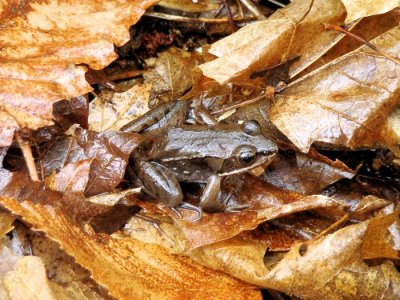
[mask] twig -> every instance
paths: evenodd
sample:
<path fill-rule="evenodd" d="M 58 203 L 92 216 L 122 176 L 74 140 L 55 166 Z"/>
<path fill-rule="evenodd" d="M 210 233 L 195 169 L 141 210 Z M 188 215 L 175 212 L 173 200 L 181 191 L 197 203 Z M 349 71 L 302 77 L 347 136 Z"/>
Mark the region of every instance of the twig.
<path fill-rule="evenodd" d="M 250 0 L 240 0 L 247 9 L 256 16 L 258 20 L 263 21 L 267 19 L 261 12 L 255 4 Z"/>
<path fill-rule="evenodd" d="M 325 29 L 330 30 L 337 31 L 343 33 L 352 38 L 364 44 L 384 57 L 390 60 L 395 63 L 400 65 L 400 60 L 380 51 L 376 46 L 364 39 L 354 34 L 339 26 L 331 24 L 325 24 Z"/>
<path fill-rule="evenodd" d="M 279 2 L 280 1 L 272 0 L 266 0 L 269 2 L 283 8 L 285 7 L 285 5 Z"/>
<path fill-rule="evenodd" d="M 162 13 L 156 12 L 146 12 L 145 15 L 146 16 L 158 18 L 171 21 L 185 22 L 208 23 L 228 23 L 232 21 L 228 18 L 217 18 L 213 19 L 207 18 L 194 18 L 179 16 Z M 243 18 L 237 18 L 233 19 L 234 22 L 239 23 L 246 22 L 256 19 L 253 17 L 247 17 Z"/>
<path fill-rule="evenodd" d="M 242 4 L 240 0 L 235 0 L 238 7 L 239 13 L 241 17 L 244 17 L 245 16 Z"/>
<path fill-rule="evenodd" d="M 254 98 L 241 102 L 237 104 L 232 105 L 221 109 L 211 112 L 211 115 L 215 115 L 219 114 L 238 108 L 257 102 L 264 98 L 268 99 L 269 101 L 273 97 L 275 89 L 271 87 L 270 87 L 266 89 L 266 93 L 258 96 Z"/>
<path fill-rule="evenodd" d="M 15 136 L 17 141 L 21 149 L 27 166 L 31 180 L 34 181 L 39 181 L 39 179 L 34 161 L 32 153 L 30 146 L 27 142 L 23 141 L 20 135 L 16 131 Z"/>
<path fill-rule="evenodd" d="M 136 77 L 141 75 L 146 71 L 144 70 L 129 70 L 131 71 L 126 71 L 122 73 L 111 75 L 110 74 L 109 79 L 113 81 L 118 80 L 131 78 Z"/>
<path fill-rule="evenodd" d="M 343 215 L 343 217 L 338 220 L 331 225 L 327 228 L 312 238 L 312 239 L 305 242 L 301 245 L 299 249 L 300 255 L 302 255 L 303 256 L 307 250 L 309 244 L 317 240 L 344 223 L 350 218 L 350 214 L 348 213 L 347 213 Z"/>
<path fill-rule="evenodd" d="M 228 17 L 230 21 L 230 25 L 232 32 L 233 32 L 237 31 L 237 27 L 236 25 L 231 11 L 230 8 L 229 4 L 225 1 L 227 0 L 221 0 L 227 11 Z"/>

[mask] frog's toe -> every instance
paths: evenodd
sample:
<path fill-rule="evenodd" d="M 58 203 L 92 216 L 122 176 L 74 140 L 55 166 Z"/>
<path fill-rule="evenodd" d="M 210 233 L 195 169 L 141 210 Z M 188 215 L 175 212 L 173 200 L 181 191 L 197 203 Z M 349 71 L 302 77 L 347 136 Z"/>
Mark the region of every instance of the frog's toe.
<path fill-rule="evenodd" d="M 181 219 L 182 217 L 181 213 L 178 211 L 176 207 L 174 207 L 168 206 L 169 210 L 170 208 L 172 212 L 173 211 L 178 219 Z"/>
<path fill-rule="evenodd" d="M 251 207 L 252 206 L 248 204 L 244 204 L 242 205 L 230 205 L 225 207 L 225 212 L 238 212 L 242 211 Z"/>
<path fill-rule="evenodd" d="M 202 218 L 202 214 L 203 214 L 202 208 L 199 207 L 186 202 L 183 202 L 176 207 L 177 208 L 179 208 L 188 210 L 193 211 L 196 213 L 196 217 L 193 220 L 193 222 L 197 222 L 198 221 Z"/>

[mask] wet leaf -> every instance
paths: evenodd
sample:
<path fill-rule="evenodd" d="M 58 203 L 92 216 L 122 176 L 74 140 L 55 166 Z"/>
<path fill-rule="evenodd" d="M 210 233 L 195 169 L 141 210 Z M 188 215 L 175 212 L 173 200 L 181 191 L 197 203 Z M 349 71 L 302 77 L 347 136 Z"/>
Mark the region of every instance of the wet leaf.
<path fill-rule="evenodd" d="M 382 14 L 400 6 L 400 0 L 379 0 L 375 1 L 349 0 L 342 0 L 342 1 L 346 8 L 347 13 L 346 22 L 347 24 L 357 19 L 369 16 L 378 14 Z"/>
<path fill-rule="evenodd" d="M 299 253 L 300 244 L 294 245 L 288 254 L 265 254 L 265 249 L 258 244 L 250 244 L 235 240 L 222 242 L 196 249 L 192 252 L 191 257 L 202 264 L 226 272 L 244 280 L 267 288 L 276 289 L 297 297 L 309 299 L 341 299 L 345 298 L 390 299 L 395 299 L 399 298 L 400 276 L 392 262 L 386 261 L 376 266 L 368 266 L 361 258 L 361 248 L 364 236 L 369 222 L 364 222 L 356 225 L 349 226 L 316 241 L 309 245 L 308 249 L 302 257 Z"/>
<path fill-rule="evenodd" d="M 9 256 L 5 258 L 0 258 L 0 298 L 5 300 L 20 299 L 57 299 L 51 288 L 47 278 L 47 275 L 43 263 L 40 258 L 33 256 L 24 256 L 20 257 L 14 256 Z"/>
<path fill-rule="evenodd" d="M 377 217 L 371 220 L 368 225 L 363 242 L 361 252 L 362 250 L 362 258 L 364 259 L 383 258 L 400 259 L 399 251 L 395 249 L 393 243 L 389 229 L 390 226 L 398 220 L 399 215 L 399 211 L 386 215 Z"/>
<path fill-rule="evenodd" d="M 205 245 L 228 239 L 237 235 L 242 232 L 254 229 L 263 222 L 299 212 L 320 208 L 332 207 L 336 207 L 340 204 L 333 199 L 321 195 L 303 196 L 293 192 L 281 190 L 268 185 L 254 184 L 254 180 L 246 183 L 247 187 L 240 192 L 239 198 L 246 198 L 243 202 L 253 205 L 250 209 L 238 212 L 205 214 L 200 221 L 194 223 L 192 213 L 182 212 L 183 218 L 176 218 L 175 214 L 169 213 L 184 234 L 189 249 L 193 249 Z"/>
<path fill-rule="evenodd" d="M 119 130 L 124 125 L 142 115 L 148 111 L 148 103 L 150 95 L 150 91 L 152 84 L 148 83 L 141 84 L 137 83 L 134 86 L 125 92 L 119 93 L 105 90 L 101 92 L 101 94 L 90 103 L 89 120 L 89 129 L 98 132 L 109 130 Z"/>
<path fill-rule="evenodd" d="M 398 139 L 393 132 L 387 127 L 386 118 L 397 103 L 399 92 L 399 65 L 385 58 L 380 57 L 367 47 L 362 47 L 311 73 L 290 85 L 283 93 L 277 96 L 270 112 L 271 121 L 303 152 L 307 152 L 313 142 L 317 141 L 340 147 L 358 148 L 365 147 L 377 147 L 382 144 L 395 150 Z M 372 41 L 382 51 L 394 56 L 398 55 L 400 45 L 398 37 L 400 33 L 400 28 L 396 27 Z"/>
<path fill-rule="evenodd" d="M 268 20 L 257 22 L 247 26 L 235 33 L 213 44 L 208 51 L 219 58 L 199 66 L 204 75 L 222 84 L 238 79 L 249 80 L 249 76 L 254 72 L 276 66 L 296 57 L 301 57 L 290 68 L 289 73 L 291 77 L 298 73 L 314 61 L 343 37 L 337 33 L 324 31 L 323 23 L 327 23 L 340 25 L 344 21 L 345 11 L 343 4 L 338 0 L 321 1 L 297 0 L 270 16 Z"/>
<path fill-rule="evenodd" d="M 168 8 L 173 9 L 175 9 L 187 12 L 203 12 L 213 10 L 217 10 L 219 6 L 218 5 L 215 1 L 211 0 L 205 0 L 195 1 L 195 2 L 191 0 L 161 0 L 157 5 Z"/>
<path fill-rule="evenodd" d="M 74 163 L 70 163 L 63 167 L 57 174 L 55 171 L 49 176 L 45 178 L 46 186 L 53 190 L 63 192 L 84 192 L 85 189 L 89 180 L 90 167 L 93 159 L 88 159 L 86 160 L 81 160 Z"/>
<path fill-rule="evenodd" d="M 364 18 L 357 23 L 351 33 L 364 39 L 370 41 L 398 25 L 400 21 L 400 15 L 395 10 L 382 15 L 377 15 Z M 300 78 L 314 70 L 358 48 L 364 44 L 350 36 L 346 36 L 339 41 L 336 45 L 303 71 L 294 78 Z"/>
<path fill-rule="evenodd" d="M 79 264 L 90 270 L 96 282 L 107 287 L 111 295 L 120 299 L 127 299 L 147 297 L 161 297 L 165 299 L 180 298 L 202 299 L 210 297 L 221 299 L 230 291 L 234 290 L 238 299 L 259 299 L 259 292 L 252 287 L 220 273 L 197 265 L 188 258 L 170 255 L 159 246 L 146 244 L 130 238 L 116 239 L 103 234 L 96 234 L 87 227 L 83 230 L 66 215 L 54 208 L 40 204 L 34 204 L 26 201 L 21 203 L 11 198 L 2 197 L 0 203 L 8 209 L 21 216 L 35 228 L 45 232 L 52 239 L 58 241 L 66 252 L 74 257 Z M 193 274 L 189 278 L 186 274 Z"/>
<path fill-rule="evenodd" d="M 112 44 L 122 45 L 129 39 L 128 28 L 137 21 L 147 8 L 156 2 L 151 0 L 137 1 L 119 1 L 103 2 L 87 1 L 83 4 L 79 1 L 51 1 L 43 2 L 31 1 L 25 2 L 6 0 L 0 7 L 0 20 L 2 27 L 0 38 L 2 45 L 0 75 L 0 100 L 2 109 L 15 119 L 19 126 L 34 129 L 52 124 L 52 104 L 59 100 L 77 96 L 90 92 L 91 88 L 84 78 L 86 67 L 76 65 L 85 64 L 95 69 L 103 68 L 116 58 Z M 6 138 L 2 137 L 3 143 Z"/>
<path fill-rule="evenodd" d="M 46 237 L 43 233 L 37 233 L 20 224 L 19 223 L 18 231 L 20 235 L 25 235 L 25 239 L 29 241 L 29 245 L 32 255 L 40 258 L 44 264 L 47 274 L 50 274 L 49 283 L 51 288 L 57 299 L 80 299 L 84 298 L 93 299 L 107 299 L 108 292 L 103 288 L 96 284 L 91 278 L 90 272 L 78 265 L 72 256 L 70 256 L 60 249 L 60 245 Z"/>
<path fill-rule="evenodd" d="M 355 173 L 340 161 L 332 161 L 320 154 L 313 149 L 308 156 L 297 152 L 295 155 L 285 154 L 281 154 L 277 159 L 273 161 L 269 168 L 263 176 L 264 180 L 281 188 L 288 190 L 296 191 L 298 193 L 309 195 L 319 193 L 327 186 L 343 178 L 351 179 Z"/>
<path fill-rule="evenodd" d="M 97 133 L 79 128 L 77 128 L 73 136 L 60 139 L 50 147 L 43 159 L 43 165 L 45 174 L 49 174 L 54 171 L 58 171 L 65 167 L 64 171 L 70 169 L 74 172 L 73 167 L 66 167 L 70 164 L 76 164 L 83 161 L 91 160 L 89 176 L 88 182 L 85 189 L 85 194 L 89 196 L 112 191 L 114 187 L 118 185 L 123 178 L 130 153 L 136 148 L 141 140 L 140 136 L 135 134 L 111 131 Z M 85 171 L 80 175 L 85 177 Z M 66 174 L 61 176 L 70 177 Z"/>
<path fill-rule="evenodd" d="M 19 127 L 18 123 L 14 120 L 14 118 L 10 116 L 7 112 L 0 110 L 0 147 L 4 147 L 8 146 L 12 143 L 14 135 L 15 129 L 16 131 Z"/>
<path fill-rule="evenodd" d="M 0 211 L 0 238 L 2 237 L 14 228 L 14 226 L 12 225 L 15 219 L 15 217 L 5 211 Z"/>
<path fill-rule="evenodd" d="M 199 63 L 199 55 L 186 51 L 174 48 L 170 48 L 170 49 L 159 54 L 155 64 L 155 68 L 149 73 L 145 75 L 146 79 L 155 83 L 151 89 L 150 102 L 153 105 L 178 99 L 181 96 L 191 87 L 192 83 L 191 73 L 193 68 Z"/>

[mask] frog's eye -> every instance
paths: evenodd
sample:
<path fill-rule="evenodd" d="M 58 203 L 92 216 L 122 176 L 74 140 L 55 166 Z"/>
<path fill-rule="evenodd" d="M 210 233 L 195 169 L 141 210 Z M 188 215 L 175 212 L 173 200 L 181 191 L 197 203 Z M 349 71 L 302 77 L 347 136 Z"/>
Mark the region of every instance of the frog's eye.
<path fill-rule="evenodd" d="M 246 121 L 243 125 L 243 129 L 245 133 L 250 135 L 255 136 L 260 134 L 260 127 L 257 121 L 253 120 L 249 121 Z"/>
<path fill-rule="evenodd" d="M 257 153 L 253 146 L 242 146 L 238 151 L 236 155 L 236 156 L 238 160 L 241 165 L 249 165 L 253 163 L 256 159 L 257 157 Z"/>

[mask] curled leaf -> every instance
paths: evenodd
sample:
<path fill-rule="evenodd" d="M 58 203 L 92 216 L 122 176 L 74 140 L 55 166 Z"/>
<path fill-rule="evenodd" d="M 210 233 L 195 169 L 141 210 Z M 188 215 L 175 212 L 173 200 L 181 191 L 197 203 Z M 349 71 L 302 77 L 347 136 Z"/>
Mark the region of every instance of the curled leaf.
<path fill-rule="evenodd" d="M 285 91 L 278 95 L 270 111 L 271 120 L 281 132 L 285 134 L 302 152 L 308 152 L 312 143 L 316 141 L 340 147 L 348 147 L 354 149 L 364 147 L 378 147 L 382 145 L 394 149 L 398 143 L 398 136 L 387 126 L 387 117 L 398 103 L 400 87 L 399 65 L 386 58 L 377 56 L 372 50 L 364 46 L 340 58 L 294 82 Z M 385 52 L 389 55 L 398 56 L 400 44 L 398 37 L 400 33 L 400 27 L 396 27 L 380 36 L 372 41 L 380 50 Z"/>

